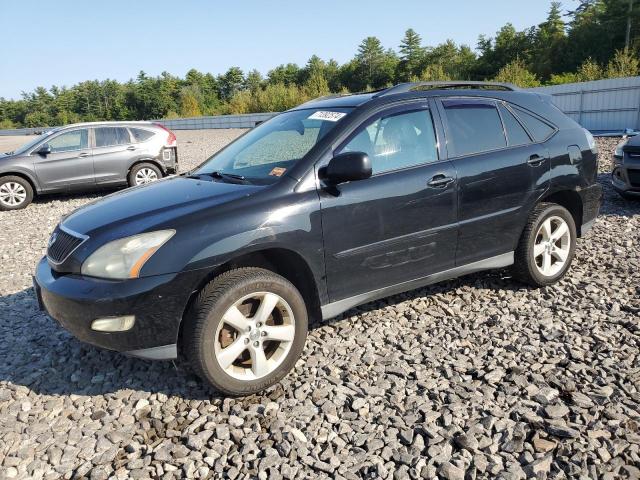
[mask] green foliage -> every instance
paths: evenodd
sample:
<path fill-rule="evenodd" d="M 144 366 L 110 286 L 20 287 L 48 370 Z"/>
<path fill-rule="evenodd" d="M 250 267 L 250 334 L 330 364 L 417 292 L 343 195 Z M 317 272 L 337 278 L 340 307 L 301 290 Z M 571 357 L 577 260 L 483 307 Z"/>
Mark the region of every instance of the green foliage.
<path fill-rule="evenodd" d="M 314 54 L 302 68 L 294 63 L 284 63 L 270 70 L 264 78 L 256 69 L 245 74 L 239 67 L 232 67 L 218 76 L 192 69 L 182 78 L 164 72 L 155 77 L 142 72 L 126 83 L 110 80 L 88 80 L 69 87 L 37 88 L 14 100 L 0 98 L 0 128 L 60 125 L 82 121 L 103 120 L 136 120 L 284 110 L 308 100 L 333 92 L 348 93 L 382 88 L 402 81 L 423 80 L 476 80 L 493 79 L 510 82 L 524 87 L 639 75 L 640 71 L 640 1 L 635 0 L 629 13 L 629 0 L 578 0 L 574 11 L 564 11 L 560 2 L 550 2 L 547 18 L 541 24 L 520 30 L 507 23 L 492 37 L 480 36 L 475 50 L 450 40 L 435 46 L 423 45 L 420 34 L 412 29 L 407 29 L 396 50 L 386 49 L 375 36 L 366 37 L 360 44 L 353 58 L 340 66 L 335 60 L 325 61 Z M 625 48 L 626 26 L 628 19 L 631 23 L 630 46 Z"/>
<path fill-rule="evenodd" d="M 613 58 L 609 62 L 606 69 L 606 74 L 607 78 L 614 78 L 636 76 L 640 70 L 640 61 L 637 55 L 633 53 L 630 49 L 626 49 L 622 50 L 617 50 Z"/>
<path fill-rule="evenodd" d="M 424 60 L 425 50 L 422 46 L 422 41 L 420 35 L 411 28 L 405 31 L 405 35 L 400 44 L 399 51 L 400 60 L 398 66 L 397 79 L 400 81 L 409 81 L 410 78 L 419 74 Z"/>
<path fill-rule="evenodd" d="M 180 110 L 180 115 L 187 118 L 190 117 L 196 117 L 202 115 L 197 99 L 193 92 L 189 90 L 185 90 L 181 95 Z"/>
<path fill-rule="evenodd" d="M 413 81 L 417 80 L 422 81 L 447 81 L 452 79 L 445 71 L 441 64 L 432 64 L 425 67 L 425 68 L 418 77 L 413 77 L 409 80 Z"/>
<path fill-rule="evenodd" d="M 511 83 L 520 87 L 527 88 L 540 86 L 540 82 L 535 75 L 527 69 L 525 64 L 521 59 L 517 59 L 502 67 L 494 79 L 495 81 L 502 82 Z"/>
<path fill-rule="evenodd" d="M 578 70 L 577 75 L 577 81 L 589 81 L 603 79 L 605 76 L 604 72 L 601 66 L 590 58 L 587 58 L 583 63 Z"/>

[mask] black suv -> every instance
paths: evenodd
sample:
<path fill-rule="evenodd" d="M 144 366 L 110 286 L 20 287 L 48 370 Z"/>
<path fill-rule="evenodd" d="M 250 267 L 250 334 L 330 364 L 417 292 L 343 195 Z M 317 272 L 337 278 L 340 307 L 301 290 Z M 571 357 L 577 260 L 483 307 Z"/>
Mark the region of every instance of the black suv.
<path fill-rule="evenodd" d="M 597 152 L 592 136 L 552 105 L 549 98 L 504 84 L 459 82 L 402 84 L 378 92 L 321 98 L 283 113 L 253 129 L 189 173 L 108 196 L 71 213 L 53 232 L 46 257 L 36 266 L 35 287 L 42 308 L 82 341 L 148 359 L 171 359 L 182 353 L 204 379 L 226 394 L 249 394 L 274 384 L 290 371 L 304 348 L 309 320 L 331 317 L 375 299 L 477 271 L 512 266 L 516 278 L 537 287 L 555 283 L 569 270 L 577 238 L 591 228 L 601 204 L 602 191 L 597 182 Z"/>

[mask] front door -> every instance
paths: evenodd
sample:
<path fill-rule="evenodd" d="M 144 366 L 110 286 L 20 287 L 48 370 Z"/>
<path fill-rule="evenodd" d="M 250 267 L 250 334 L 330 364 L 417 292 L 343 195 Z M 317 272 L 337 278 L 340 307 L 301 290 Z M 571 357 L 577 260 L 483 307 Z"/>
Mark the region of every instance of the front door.
<path fill-rule="evenodd" d="M 95 171 L 96 184 L 103 185 L 122 182 L 126 180 L 127 173 L 129 168 L 132 163 L 132 159 L 136 154 L 136 146 L 132 144 L 127 127 L 97 127 L 92 130 L 94 130 L 94 147 L 92 151 Z"/>
<path fill-rule="evenodd" d="M 48 139 L 46 143 L 52 151 L 46 157 L 33 151 L 34 164 L 37 176 L 44 190 L 49 191 L 63 191 L 81 187 L 90 187 L 94 185 L 93 172 L 93 164 L 88 139 L 88 128 L 81 128 L 63 132 Z M 35 149 L 39 150 L 44 144 Z"/>
<path fill-rule="evenodd" d="M 369 179 L 341 184 L 333 188 L 322 188 L 320 194 L 328 291 L 331 302 L 423 277 L 453 267 L 457 235 L 456 174 L 451 162 L 439 160 L 438 145 L 432 114 L 425 102 L 386 110 L 369 119 L 350 136 L 334 153 L 349 151 L 362 151 L 368 154 L 372 164 L 373 174 Z"/>

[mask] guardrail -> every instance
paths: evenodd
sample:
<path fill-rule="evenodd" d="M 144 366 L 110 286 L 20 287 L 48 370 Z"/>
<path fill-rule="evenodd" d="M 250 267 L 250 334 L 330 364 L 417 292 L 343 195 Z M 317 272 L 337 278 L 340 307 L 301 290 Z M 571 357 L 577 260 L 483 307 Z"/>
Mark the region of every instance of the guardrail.
<path fill-rule="evenodd" d="M 627 129 L 640 130 L 640 76 L 601 80 L 533 88 L 527 90 L 550 94 L 555 104 L 564 112 L 584 127 L 595 133 L 612 132 L 622 132 Z M 174 130 L 245 128 L 252 128 L 258 123 L 272 118 L 278 113 L 256 113 L 254 114 L 214 116 L 157 120 L 154 121 Z M 31 128 L 0 130 L 0 135 L 26 135 L 44 131 L 51 127 Z"/>

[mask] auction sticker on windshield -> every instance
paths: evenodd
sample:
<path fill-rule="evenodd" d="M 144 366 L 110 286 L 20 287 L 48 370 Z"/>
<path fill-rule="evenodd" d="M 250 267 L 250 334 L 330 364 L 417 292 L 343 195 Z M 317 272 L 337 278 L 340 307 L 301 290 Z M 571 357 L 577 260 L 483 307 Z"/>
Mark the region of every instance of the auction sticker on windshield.
<path fill-rule="evenodd" d="M 336 122 L 347 114 L 343 112 L 325 111 L 317 111 L 308 117 L 308 119 L 313 120 L 323 120 L 327 121 Z"/>

